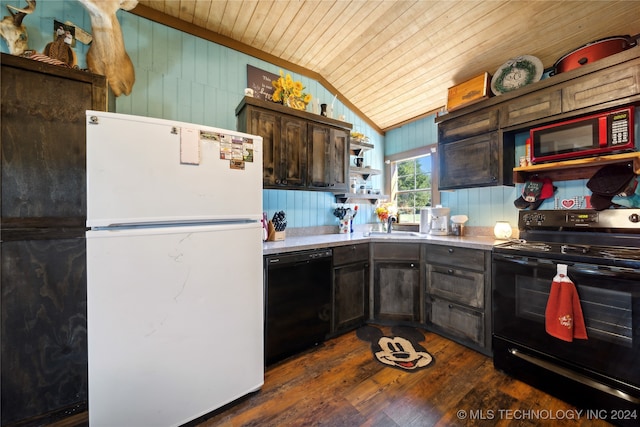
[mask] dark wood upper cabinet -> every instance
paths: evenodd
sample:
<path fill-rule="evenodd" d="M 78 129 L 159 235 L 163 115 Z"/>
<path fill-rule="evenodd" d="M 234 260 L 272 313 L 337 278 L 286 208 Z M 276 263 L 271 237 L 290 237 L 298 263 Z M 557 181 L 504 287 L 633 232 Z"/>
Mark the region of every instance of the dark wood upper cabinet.
<path fill-rule="evenodd" d="M 513 185 L 514 151 L 514 134 L 542 124 L 640 102 L 640 53 L 635 49 L 630 49 L 573 70 L 559 74 L 505 94 L 493 97 L 437 118 L 438 126 L 438 149 L 440 158 L 440 189 L 448 189 L 478 187 L 492 185 Z M 571 179 L 577 174 L 569 174 L 566 179 Z"/>
<path fill-rule="evenodd" d="M 512 147 L 504 144 L 500 132 L 492 132 L 445 144 L 441 144 L 439 148 L 440 174 L 440 181 L 439 188 L 446 189 L 491 186 L 502 184 L 507 185 L 511 183 L 513 163 L 508 160 L 514 156 Z"/>
<path fill-rule="evenodd" d="M 249 97 L 245 97 L 236 109 L 237 123 L 237 130 L 263 137 L 263 188 L 320 190 L 336 192 L 346 192 L 348 181 L 348 159 L 350 124 L 318 115 Z"/>

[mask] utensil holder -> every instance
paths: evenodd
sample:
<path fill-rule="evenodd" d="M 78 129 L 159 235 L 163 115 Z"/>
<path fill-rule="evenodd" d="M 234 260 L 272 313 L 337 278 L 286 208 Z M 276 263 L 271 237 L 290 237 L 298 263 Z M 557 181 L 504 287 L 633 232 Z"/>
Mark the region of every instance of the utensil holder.
<path fill-rule="evenodd" d="M 286 231 L 276 231 L 272 221 L 268 221 L 268 234 L 267 241 L 280 241 L 285 240 L 285 237 Z"/>

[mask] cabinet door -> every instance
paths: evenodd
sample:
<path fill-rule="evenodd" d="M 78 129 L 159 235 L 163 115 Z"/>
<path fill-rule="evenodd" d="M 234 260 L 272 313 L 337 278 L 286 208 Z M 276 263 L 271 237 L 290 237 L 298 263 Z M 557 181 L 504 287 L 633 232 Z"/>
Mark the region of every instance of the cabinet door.
<path fill-rule="evenodd" d="M 490 133 L 455 142 L 439 145 L 440 171 L 440 189 L 453 189 L 497 185 L 503 183 L 503 176 L 501 172 L 502 158 L 499 141 L 498 132 Z"/>
<path fill-rule="evenodd" d="M 266 187 L 272 187 L 280 184 L 280 179 L 281 157 L 279 140 L 281 135 L 279 130 L 280 124 L 279 118 L 273 113 L 260 110 L 250 109 L 250 127 L 247 132 L 253 134 L 263 136 L 263 185 Z"/>
<path fill-rule="evenodd" d="M 369 284 L 369 265 L 366 261 L 337 268 L 334 269 L 334 326 L 336 331 L 342 332 L 362 325 L 368 316 L 369 308 L 369 294 L 368 290 Z"/>
<path fill-rule="evenodd" d="M 309 186 L 311 187 L 324 189 L 330 186 L 331 182 L 331 152 L 330 129 L 325 126 L 311 124 L 309 134 L 310 134 L 309 155 Z"/>
<path fill-rule="evenodd" d="M 374 270 L 374 317 L 379 320 L 396 320 L 419 321 L 420 315 L 419 291 L 420 271 L 418 262 L 376 262 Z"/>
<path fill-rule="evenodd" d="M 294 117 L 282 116 L 280 124 L 281 128 L 280 141 L 280 159 L 281 171 L 278 183 L 288 187 L 305 187 L 307 180 L 307 122 L 303 120 Z"/>
<path fill-rule="evenodd" d="M 97 97 L 103 100 L 107 89 L 98 97 L 99 83 L 90 74 L 68 69 L 58 75 L 49 74 L 44 71 L 54 67 L 31 60 L 3 55 L 1 89 L 1 126 L 0 146 L 2 154 L 1 177 L 2 189 L 0 193 L 3 225 L 12 220 L 21 224 L 32 221 L 29 225 L 41 227 L 60 226 L 61 219 L 68 221 L 66 225 L 84 227 L 86 220 L 86 154 L 85 111 L 90 109 L 101 110 L 106 109 L 95 101 Z"/>
<path fill-rule="evenodd" d="M 1 324 L 2 346 L 2 378 L 1 385 L 2 407 L 2 425 L 8 425 L 18 421 L 53 413 L 59 414 L 73 407 L 84 407 L 88 398 L 87 373 L 87 350 L 86 283 L 85 239 L 79 237 L 66 239 L 2 241 L 1 246 L 1 262 L 2 320 Z"/>
<path fill-rule="evenodd" d="M 330 132 L 330 139 L 332 144 L 331 173 L 331 184 L 332 190 L 346 191 L 348 187 L 349 176 L 348 175 L 348 169 L 349 153 L 348 155 L 349 136 L 346 131 L 332 128 Z"/>
<path fill-rule="evenodd" d="M 310 134 L 309 155 L 309 187 L 334 191 L 346 191 L 347 187 L 348 177 L 346 173 L 347 169 L 347 151 L 348 137 L 347 132 L 325 126 L 311 124 L 309 134 Z"/>

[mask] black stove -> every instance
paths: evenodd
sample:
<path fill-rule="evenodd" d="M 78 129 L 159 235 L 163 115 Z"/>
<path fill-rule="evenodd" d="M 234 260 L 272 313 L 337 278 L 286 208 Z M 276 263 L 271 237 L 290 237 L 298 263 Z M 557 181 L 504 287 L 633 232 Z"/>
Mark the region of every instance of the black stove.
<path fill-rule="evenodd" d="M 494 247 L 492 258 L 492 302 L 494 367 L 581 408 L 603 410 L 612 413 L 636 413 L 640 407 L 640 327 L 640 209 L 609 209 L 603 211 L 581 210 L 519 211 L 518 237 Z M 552 284 L 560 274 L 565 274 L 575 287 L 571 308 L 566 311 L 569 326 L 573 325 L 576 304 L 580 306 L 588 337 L 563 340 L 547 333 L 546 322 L 554 322 L 555 318 L 547 319 Z M 619 419 L 605 418 L 611 423 L 637 426 L 637 418 Z"/>

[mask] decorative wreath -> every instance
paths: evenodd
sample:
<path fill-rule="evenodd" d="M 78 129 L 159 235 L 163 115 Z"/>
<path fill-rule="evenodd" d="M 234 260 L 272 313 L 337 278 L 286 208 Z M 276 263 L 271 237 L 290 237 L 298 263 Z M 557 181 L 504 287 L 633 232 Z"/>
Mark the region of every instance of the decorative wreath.
<path fill-rule="evenodd" d="M 533 82 L 536 76 L 537 69 L 535 64 L 525 58 L 519 57 L 512 60 L 511 63 L 507 63 L 508 66 L 502 68 L 501 72 L 497 77 L 494 84 L 495 88 L 501 93 L 507 92 L 529 84 Z M 503 83 L 505 78 L 512 72 L 514 68 L 521 70 L 526 73 L 526 79 L 517 87 L 505 87 Z"/>

